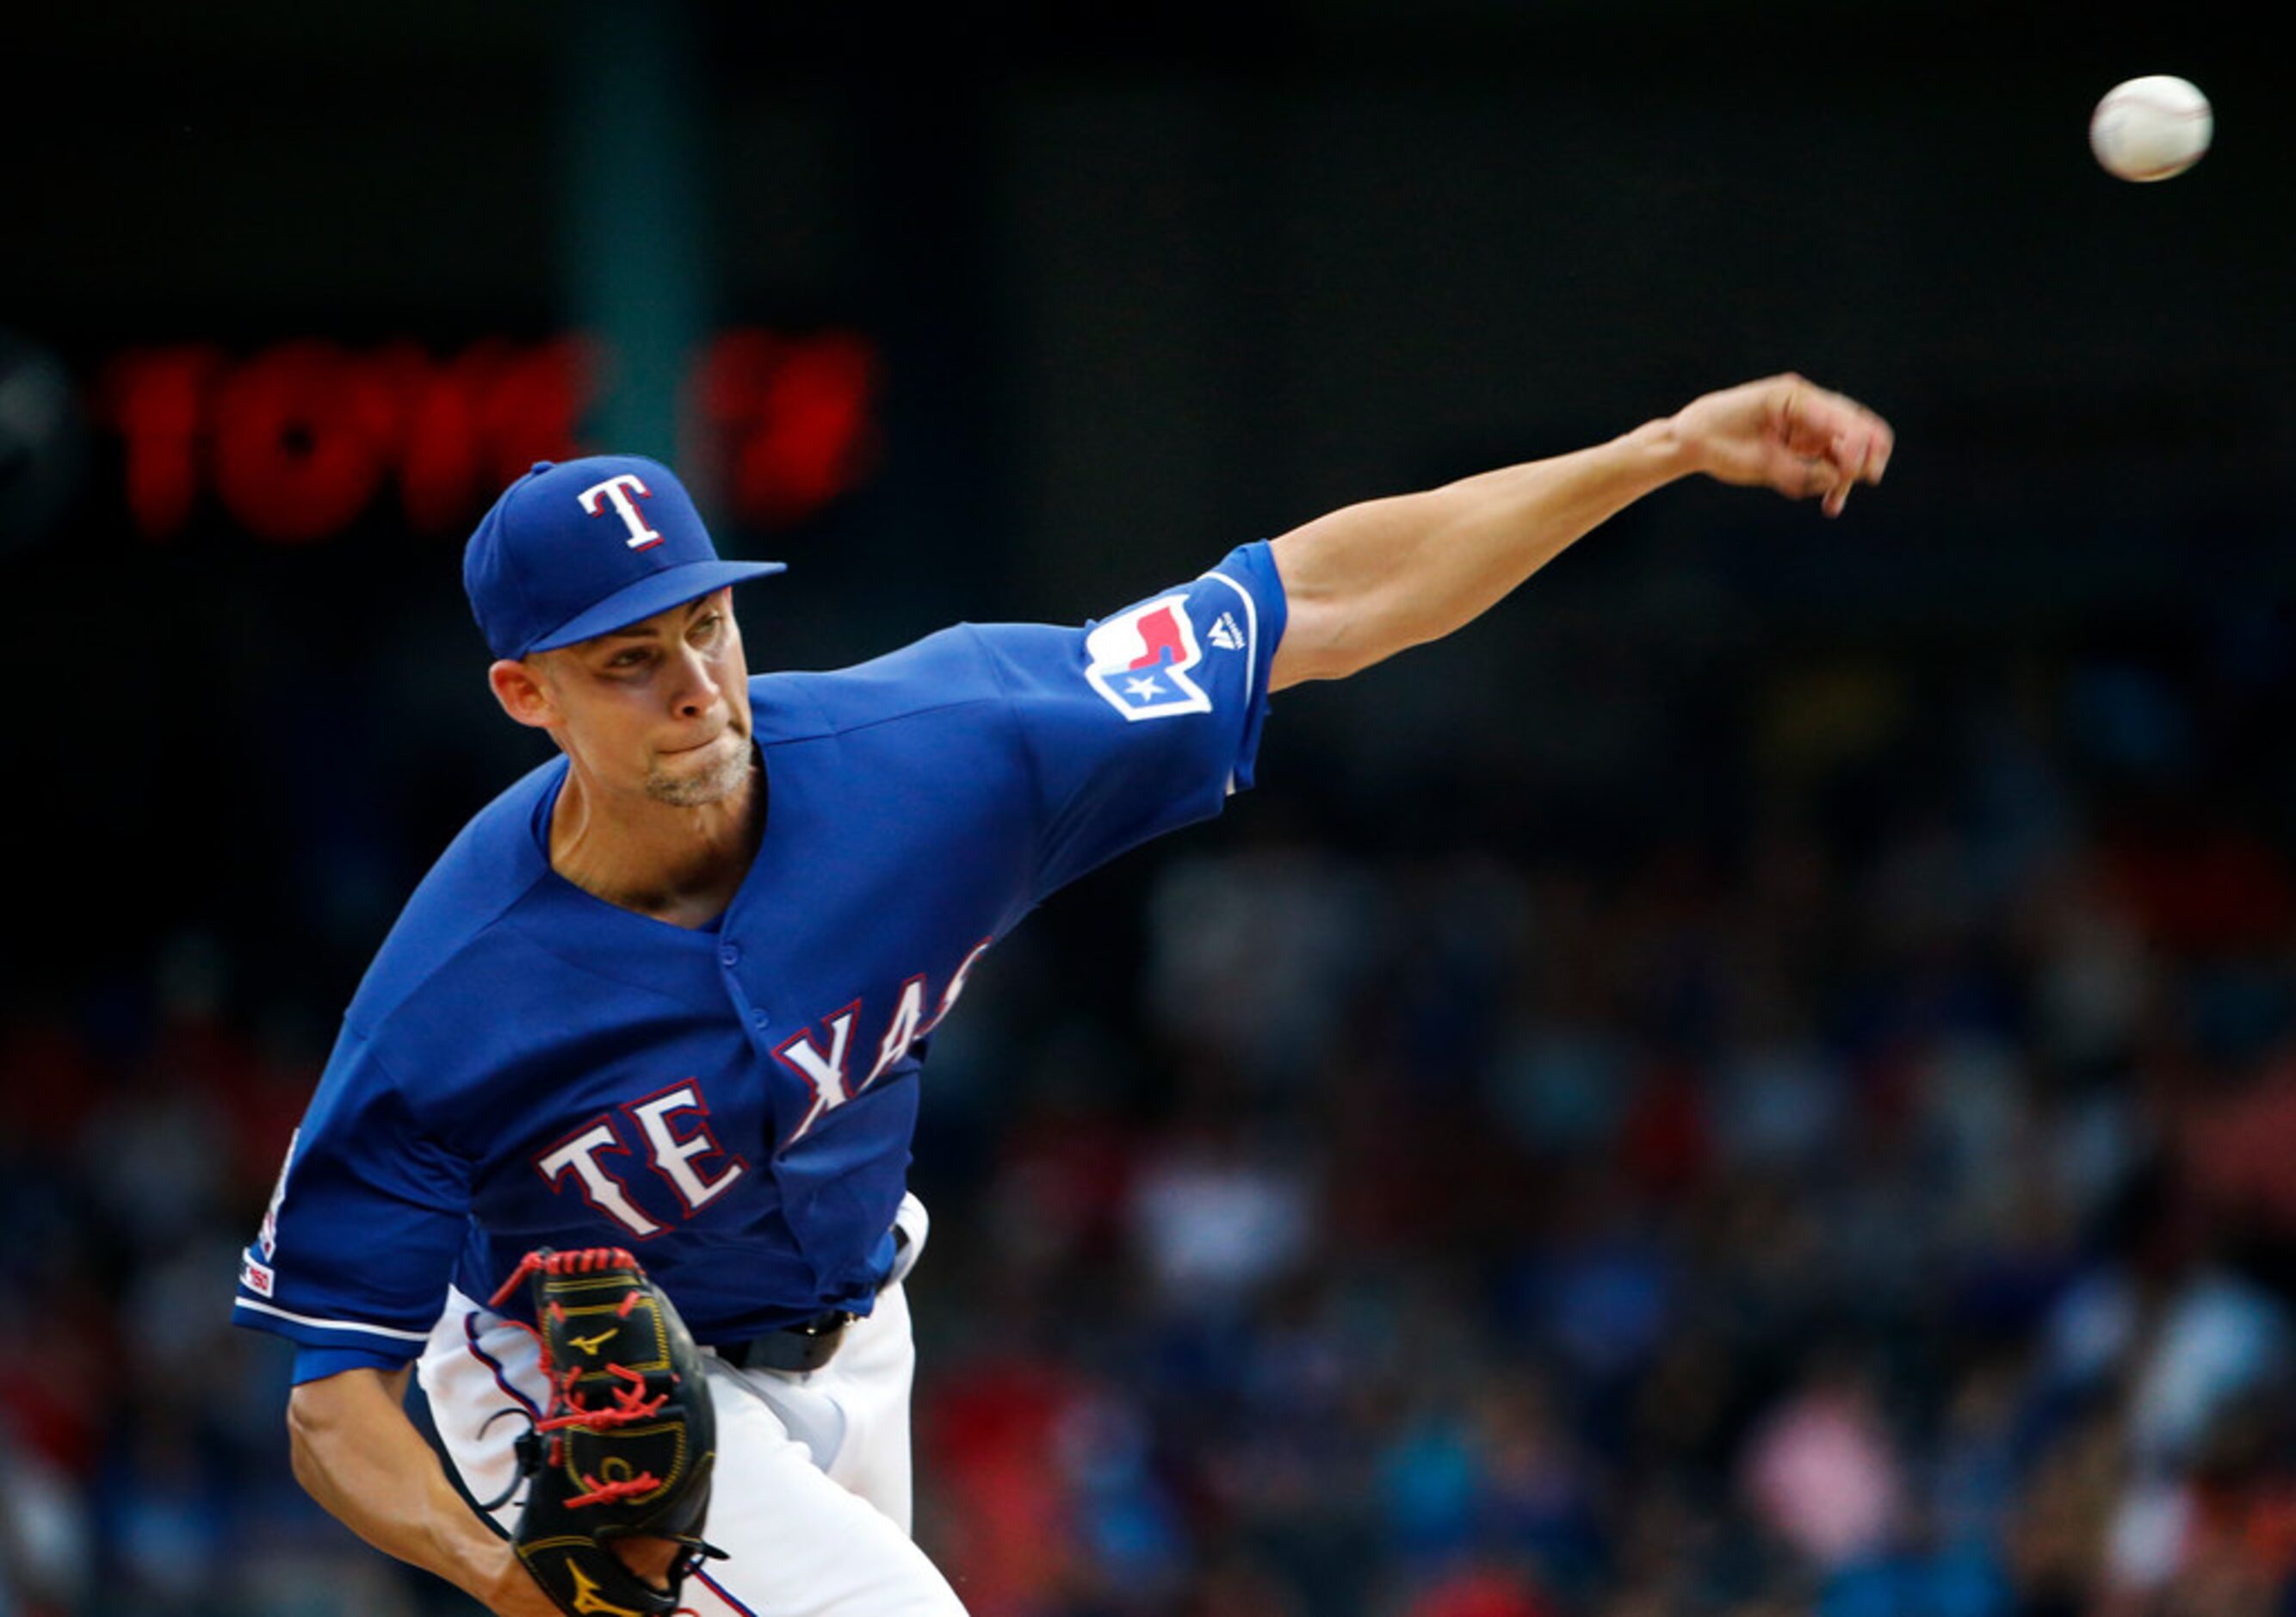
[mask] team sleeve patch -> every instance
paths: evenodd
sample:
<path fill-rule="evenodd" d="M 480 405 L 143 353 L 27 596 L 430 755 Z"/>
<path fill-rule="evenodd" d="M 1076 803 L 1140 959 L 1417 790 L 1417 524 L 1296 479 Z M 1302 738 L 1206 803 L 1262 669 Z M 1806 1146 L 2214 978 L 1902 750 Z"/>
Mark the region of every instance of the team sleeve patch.
<path fill-rule="evenodd" d="M 276 1289 L 276 1271 L 255 1259 L 251 1252 L 242 1252 L 241 1283 L 242 1286 L 262 1297 L 270 1298 Z"/>
<path fill-rule="evenodd" d="M 1203 653 L 1184 596 L 1176 593 L 1132 607 L 1091 628 L 1086 638 L 1086 677 L 1092 687 L 1129 722 L 1210 711 L 1212 700 L 1188 673 L 1202 661 Z"/>

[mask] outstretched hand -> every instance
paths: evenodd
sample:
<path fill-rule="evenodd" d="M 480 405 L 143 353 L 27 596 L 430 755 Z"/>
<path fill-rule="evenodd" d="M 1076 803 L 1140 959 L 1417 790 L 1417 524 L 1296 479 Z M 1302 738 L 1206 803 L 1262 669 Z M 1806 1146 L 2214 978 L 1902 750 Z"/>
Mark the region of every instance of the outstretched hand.
<path fill-rule="evenodd" d="M 1790 373 L 1703 396 L 1678 411 L 1668 424 L 1698 469 L 1726 484 L 1768 487 L 1794 498 L 1822 497 L 1824 515 L 1839 515 L 1855 483 L 1879 483 L 1890 456 L 1895 437 L 1885 421 L 1855 401 Z"/>

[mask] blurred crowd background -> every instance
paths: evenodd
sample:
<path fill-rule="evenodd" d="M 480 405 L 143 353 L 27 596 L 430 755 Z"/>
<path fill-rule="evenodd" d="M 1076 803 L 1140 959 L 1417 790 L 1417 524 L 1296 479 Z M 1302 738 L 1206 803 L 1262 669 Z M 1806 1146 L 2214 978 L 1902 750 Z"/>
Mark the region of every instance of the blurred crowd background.
<path fill-rule="evenodd" d="M 284 1345 L 226 1324 L 234 1274 L 350 989 L 407 891 L 462 819 L 540 754 L 494 713 L 455 565 L 470 520 L 529 458 L 611 444 L 687 467 L 728 553 L 791 562 L 742 607 L 754 665 L 837 666 L 962 617 L 1082 620 L 1339 504 L 1595 440 L 1727 382 L 1790 365 L 1869 399 L 1898 425 L 1898 459 L 1838 524 L 1762 496 L 1685 486 L 1630 512 L 1459 639 L 1275 703 L 1254 792 L 1058 896 L 984 963 L 931 1057 L 914 1178 L 935 1225 L 916 1276 L 920 1536 L 982 1617 L 2261 1617 L 2296 1611 L 2296 237 L 2282 207 L 2296 119 L 2236 8 L 1784 6 L 1240 0 L 1091 21 L 1021 4 L 935 21 L 702 5 L 288 6 L 130 17 L 86 7 L 31 31 L 0 125 L 17 174 L 0 274 L 0 598 L 9 606 L 11 880 L 0 968 L 0 1265 L 18 1320 L 0 1390 L 0 1617 L 414 1617 L 471 1608 L 357 1545 L 287 1474 Z M 2113 183 L 2083 149 L 2087 108 L 2119 78 L 2183 72 L 2217 100 L 2219 149 L 2169 186 Z"/>

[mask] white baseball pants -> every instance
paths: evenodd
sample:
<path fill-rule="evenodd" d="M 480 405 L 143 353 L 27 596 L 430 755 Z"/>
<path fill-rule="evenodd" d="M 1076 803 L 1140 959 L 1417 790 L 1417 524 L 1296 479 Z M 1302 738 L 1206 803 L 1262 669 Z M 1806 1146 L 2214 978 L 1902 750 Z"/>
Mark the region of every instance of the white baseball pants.
<path fill-rule="evenodd" d="M 946 1580 L 911 1539 L 910 1395 L 915 1357 L 904 1286 L 897 1279 L 880 1294 L 873 1313 L 849 1327 L 840 1351 L 824 1369 L 806 1374 L 737 1369 L 704 1352 L 719 1442 L 705 1537 L 731 1557 L 709 1563 L 683 1588 L 682 1606 L 698 1617 L 942 1617 L 964 1611 Z M 473 1499 L 491 1499 L 508 1487 L 516 1468 L 512 1445 L 529 1423 L 513 1416 L 486 1422 L 503 1408 L 538 1408 L 546 1398 L 535 1342 L 525 1333 L 451 1287 L 447 1306 L 418 1364 L 418 1375 L 449 1457 Z M 525 1498 L 523 1487 L 491 1515 L 506 1534 L 514 1527 Z"/>

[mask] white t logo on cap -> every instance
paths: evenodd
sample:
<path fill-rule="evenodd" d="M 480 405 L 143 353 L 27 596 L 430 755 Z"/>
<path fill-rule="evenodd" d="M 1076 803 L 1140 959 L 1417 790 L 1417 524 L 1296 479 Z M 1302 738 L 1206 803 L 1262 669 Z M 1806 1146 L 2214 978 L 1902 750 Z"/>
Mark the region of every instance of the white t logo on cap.
<path fill-rule="evenodd" d="M 643 480 L 634 473 L 620 473 L 581 491 L 578 498 L 583 510 L 594 518 L 603 513 L 602 500 L 610 503 L 628 529 L 627 546 L 634 550 L 643 550 L 663 542 L 663 536 L 650 528 L 631 497 L 633 491 L 638 497 L 652 497 Z"/>

